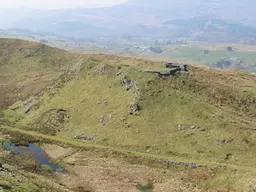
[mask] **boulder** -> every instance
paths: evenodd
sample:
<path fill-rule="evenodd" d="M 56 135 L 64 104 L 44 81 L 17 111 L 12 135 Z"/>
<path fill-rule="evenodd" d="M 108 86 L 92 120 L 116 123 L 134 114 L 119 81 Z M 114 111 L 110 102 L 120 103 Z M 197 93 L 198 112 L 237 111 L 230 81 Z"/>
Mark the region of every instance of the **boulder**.
<path fill-rule="evenodd" d="M 166 68 L 172 68 L 170 69 L 175 68 L 179 68 L 180 66 L 175 63 L 169 62 L 171 63 L 165 63 L 164 66 Z"/>
<path fill-rule="evenodd" d="M 105 71 L 105 66 L 102 66 L 99 70 L 100 73 L 104 73 Z"/>
<path fill-rule="evenodd" d="M 159 71 L 149 70 L 145 70 L 145 72 L 147 72 L 155 74 L 159 77 L 168 76 L 172 76 L 176 75 L 177 72 L 184 71 L 184 72 L 188 71 L 188 69 L 187 65 L 180 65 L 173 63 L 165 63 L 164 66 L 167 69 L 164 71 Z"/>
<path fill-rule="evenodd" d="M 157 160 L 153 160 L 158 163 L 163 163 L 169 165 L 176 165 L 188 167 L 194 168 L 199 167 L 200 167 L 202 166 L 192 162 L 191 163 L 187 162 L 180 162 L 168 160 L 156 159 Z"/>
<path fill-rule="evenodd" d="M 90 141 L 94 139 L 94 137 L 92 136 L 80 136 L 82 135 L 73 137 L 73 139 L 80 140 Z"/>
<path fill-rule="evenodd" d="M 252 192 L 256 192 L 256 185 L 253 185 L 252 188 Z"/>
<path fill-rule="evenodd" d="M 233 139 L 229 140 L 217 140 L 217 143 L 220 144 L 231 144 L 233 141 Z"/>
<path fill-rule="evenodd" d="M 132 104 L 130 107 L 130 114 L 135 114 L 141 110 L 141 107 L 137 104 Z"/>
<path fill-rule="evenodd" d="M 131 81 L 132 80 L 127 79 L 129 78 L 125 76 L 123 77 L 122 78 L 121 82 L 122 86 L 126 87 L 127 91 L 128 90 L 130 89 Z"/>

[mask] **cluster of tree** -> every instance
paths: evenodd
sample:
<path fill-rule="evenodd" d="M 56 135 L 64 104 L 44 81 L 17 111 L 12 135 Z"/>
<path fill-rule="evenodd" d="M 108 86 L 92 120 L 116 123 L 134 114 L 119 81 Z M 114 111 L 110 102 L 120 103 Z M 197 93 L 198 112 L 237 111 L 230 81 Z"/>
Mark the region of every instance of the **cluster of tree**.
<path fill-rule="evenodd" d="M 221 59 L 215 64 L 217 68 L 222 68 L 226 69 L 224 68 L 229 68 L 233 65 L 236 65 L 234 66 L 239 67 L 243 62 L 243 60 L 238 58 L 227 58 L 225 57 Z"/>
<path fill-rule="evenodd" d="M 152 47 L 152 46 L 148 49 L 151 51 L 154 53 L 155 53 L 159 54 L 163 52 L 163 50 L 159 47 Z"/>

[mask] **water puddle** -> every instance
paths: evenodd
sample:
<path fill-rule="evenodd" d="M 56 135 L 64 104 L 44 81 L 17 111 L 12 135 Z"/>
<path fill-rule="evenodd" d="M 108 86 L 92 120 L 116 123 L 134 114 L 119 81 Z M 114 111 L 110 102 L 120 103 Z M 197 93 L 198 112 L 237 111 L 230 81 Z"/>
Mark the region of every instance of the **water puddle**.
<path fill-rule="evenodd" d="M 0 190 L 11 190 L 11 187 L 4 185 L 0 185 Z"/>
<path fill-rule="evenodd" d="M 45 165 L 50 167 L 52 171 L 57 172 L 62 172 L 65 170 L 58 165 L 54 163 L 50 162 L 49 158 L 47 155 L 41 148 L 34 144 L 28 144 L 28 146 L 19 146 L 14 143 L 8 142 L 3 142 L 3 147 L 4 149 L 13 150 L 18 153 L 21 154 L 27 153 L 31 154 L 32 151 L 33 157 L 38 164 L 39 162 L 39 165 Z"/>
<path fill-rule="evenodd" d="M 140 185 L 137 187 L 139 191 L 140 190 L 142 192 L 152 192 L 153 188 L 153 184 L 149 184 L 145 186 L 141 185 Z"/>

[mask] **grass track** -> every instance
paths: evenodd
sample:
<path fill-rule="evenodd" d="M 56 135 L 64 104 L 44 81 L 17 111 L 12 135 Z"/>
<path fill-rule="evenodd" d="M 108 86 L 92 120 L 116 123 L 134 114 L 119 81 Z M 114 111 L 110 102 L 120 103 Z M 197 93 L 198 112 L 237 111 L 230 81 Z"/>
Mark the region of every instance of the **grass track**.
<path fill-rule="evenodd" d="M 68 138 L 64 137 L 55 136 L 51 136 L 36 132 L 23 130 L 23 129 L 16 128 L 5 126 L 0 127 L 2 128 L 12 132 L 17 132 L 28 135 L 38 137 L 49 140 L 66 144 L 70 145 L 74 147 L 82 148 L 97 149 L 104 149 L 113 151 L 132 155 L 132 156 L 140 158 L 140 157 L 144 157 L 152 159 L 157 159 L 168 160 L 187 163 L 191 163 L 192 161 L 197 164 L 203 166 L 221 166 L 233 169 L 242 170 L 250 170 L 255 169 L 255 168 L 247 166 L 243 166 L 232 164 L 227 164 L 215 162 L 199 161 L 201 160 L 191 159 L 181 158 L 174 156 L 164 156 L 156 155 L 145 153 L 138 152 L 121 149 L 105 146 L 88 143 L 85 142 L 72 140 Z"/>

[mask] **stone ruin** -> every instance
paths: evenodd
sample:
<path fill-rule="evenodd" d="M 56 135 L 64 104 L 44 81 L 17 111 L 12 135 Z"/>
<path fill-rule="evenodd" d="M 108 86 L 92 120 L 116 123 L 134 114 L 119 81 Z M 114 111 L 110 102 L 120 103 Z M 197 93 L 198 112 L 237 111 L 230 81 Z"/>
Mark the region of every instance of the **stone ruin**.
<path fill-rule="evenodd" d="M 176 75 L 177 72 L 187 72 L 188 70 L 188 65 L 180 65 L 176 63 L 173 63 L 169 62 L 164 64 L 165 70 L 166 71 L 160 71 L 148 70 L 144 71 L 147 72 L 155 74 L 159 77 L 166 76 L 172 76 Z"/>

